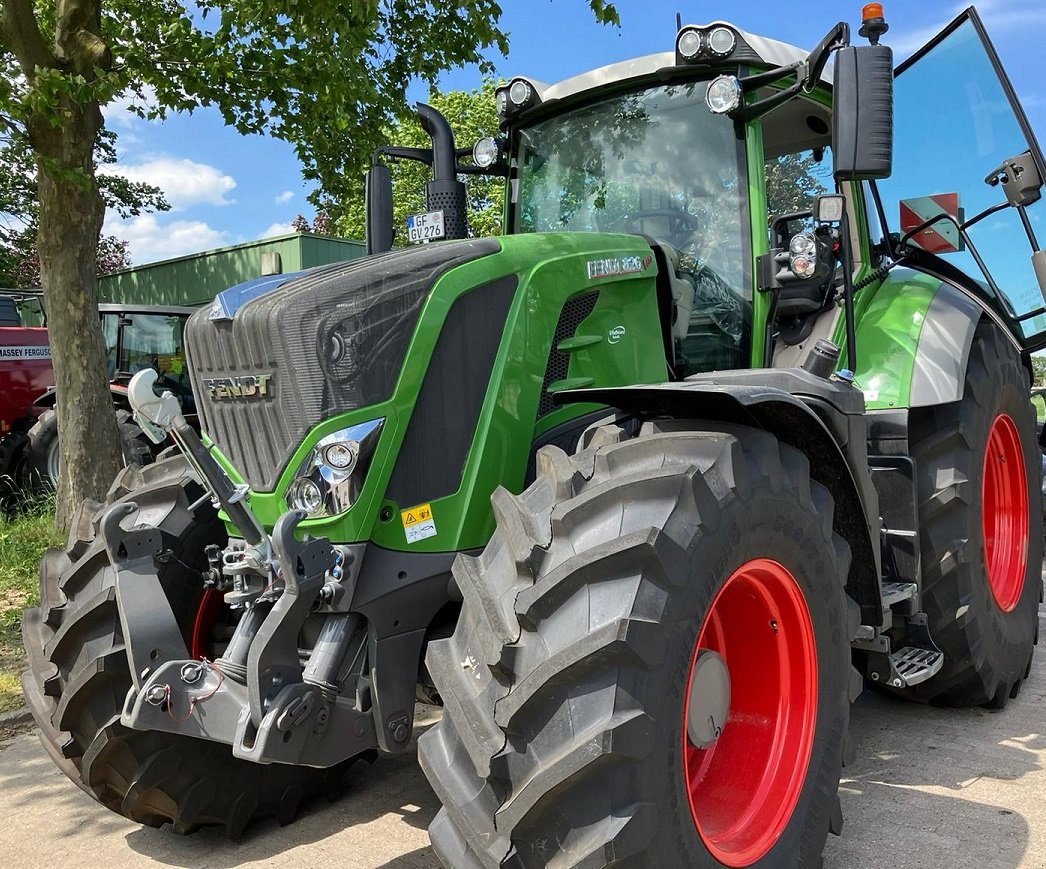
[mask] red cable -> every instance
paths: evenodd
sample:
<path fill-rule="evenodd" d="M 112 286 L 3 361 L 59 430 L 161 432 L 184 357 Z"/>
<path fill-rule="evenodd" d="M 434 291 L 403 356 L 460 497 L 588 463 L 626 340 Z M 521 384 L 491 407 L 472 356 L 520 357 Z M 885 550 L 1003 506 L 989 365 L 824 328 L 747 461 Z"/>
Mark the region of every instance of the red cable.
<path fill-rule="evenodd" d="M 191 718 L 197 705 L 214 696 L 223 684 L 224 676 L 222 671 L 215 663 L 204 658 L 203 663 L 212 668 L 218 673 L 218 681 L 214 688 L 207 694 L 197 697 L 191 698 L 187 715 L 181 719 L 174 714 L 171 702 L 171 689 L 169 684 L 165 685 L 165 699 L 169 716 L 177 723 L 183 723 Z"/>

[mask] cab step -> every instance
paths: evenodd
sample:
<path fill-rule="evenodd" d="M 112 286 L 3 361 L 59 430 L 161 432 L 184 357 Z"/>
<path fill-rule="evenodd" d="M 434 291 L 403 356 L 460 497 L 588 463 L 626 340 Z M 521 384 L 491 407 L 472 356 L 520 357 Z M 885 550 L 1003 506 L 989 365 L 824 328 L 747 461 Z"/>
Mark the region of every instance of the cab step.
<path fill-rule="evenodd" d="M 891 654 L 890 659 L 893 666 L 892 683 L 900 679 L 901 685 L 893 684 L 893 687 L 911 687 L 926 681 L 938 673 L 944 662 L 944 655 L 942 651 L 912 647 L 905 647 Z"/>
<path fill-rule="evenodd" d="M 884 582 L 881 587 L 882 601 L 883 607 L 887 608 L 903 601 L 913 599 L 918 591 L 918 587 L 916 583 L 906 582 Z"/>

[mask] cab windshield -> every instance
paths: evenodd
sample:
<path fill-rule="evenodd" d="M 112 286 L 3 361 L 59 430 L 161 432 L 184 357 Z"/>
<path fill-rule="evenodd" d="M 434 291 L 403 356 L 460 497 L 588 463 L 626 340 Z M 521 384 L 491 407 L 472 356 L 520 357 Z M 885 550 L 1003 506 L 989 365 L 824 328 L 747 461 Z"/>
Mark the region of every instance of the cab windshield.
<path fill-rule="evenodd" d="M 712 114 L 704 103 L 705 82 L 694 82 L 623 94 L 555 117 L 519 131 L 518 185 L 514 185 L 513 232 L 578 231 L 614 232 L 644 234 L 672 248 L 677 272 L 695 284 L 690 327 L 682 340 L 688 372 L 746 365 L 748 320 L 749 274 L 747 195 L 743 146 L 729 117 Z"/>
<path fill-rule="evenodd" d="M 743 152 L 730 118 L 710 113 L 704 102 L 704 83 L 688 83 L 621 95 L 551 119 L 521 131 L 520 187 L 515 212 L 515 232 L 584 231 L 642 233 L 655 237 L 713 266 L 724 280 L 739 289 L 745 284 L 744 227 L 748 221 L 743 209 Z"/>

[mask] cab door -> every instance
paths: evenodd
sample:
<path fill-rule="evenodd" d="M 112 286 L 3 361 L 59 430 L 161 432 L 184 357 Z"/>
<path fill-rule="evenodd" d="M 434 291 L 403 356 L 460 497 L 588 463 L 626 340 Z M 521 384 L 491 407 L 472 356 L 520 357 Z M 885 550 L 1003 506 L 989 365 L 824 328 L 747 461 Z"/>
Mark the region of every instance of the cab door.
<path fill-rule="evenodd" d="M 927 254 L 916 253 L 916 259 L 947 278 L 953 266 L 973 279 L 964 283 L 1006 324 L 1019 343 L 1028 351 L 1046 348 L 1046 303 L 1033 263 L 1033 253 L 1038 246 L 1035 231 L 1046 241 L 1046 206 L 1030 191 L 1019 209 L 1011 204 L 999 180 L 1008 171 L 1001 168 L 1014 157 L 1021 157 L 1023 168 L 1007 170 L 1020 180 L 1046 179 L 1046 165 L 1032 129 L 976 11 L 971 7 L 896 70 L 894 110 L 895 133 L 893 175 L 876 185 L 894 242 L 909 233 L 914 244 Z M 942 219 L 928 230 L 913 230 L 943 211 L 956 220 Z"/>

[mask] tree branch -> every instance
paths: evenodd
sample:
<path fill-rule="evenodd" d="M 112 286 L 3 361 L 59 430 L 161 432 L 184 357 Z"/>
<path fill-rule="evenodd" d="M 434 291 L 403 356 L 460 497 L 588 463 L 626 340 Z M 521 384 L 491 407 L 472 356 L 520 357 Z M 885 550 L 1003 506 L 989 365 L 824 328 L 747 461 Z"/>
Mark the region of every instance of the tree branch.
<path fill-rule="evenodd" d="M 101 23 L 100 6 L 98 0 L 58 0 L 55 42 L 59 52 L 69 62 L 77 72 L 89 80 L 93 79 L 95 69 L 109 69 L 112 61 L 110 49 L 100 35 Z"/>
<path fill-rule="evenodd" d="M 32 0 L 2 0 L 2 18 L 0 18 L 0 38 L 18 60 L 24 74 L 31 83 L 35 78 L 35 68 L 40 67 L 53 67 L 57 61 L 41 33 L 36 20 Z"/>

